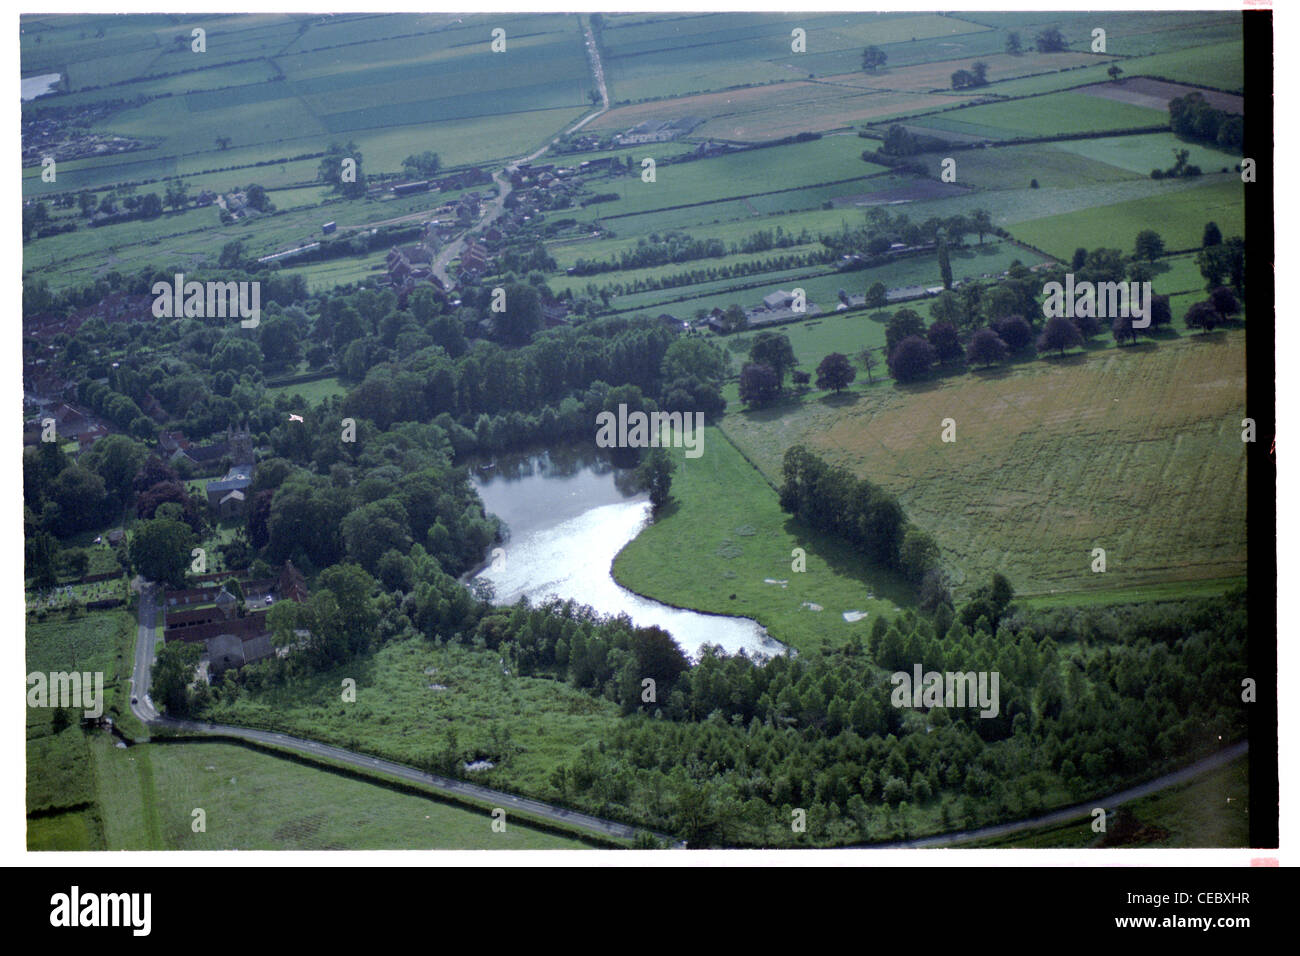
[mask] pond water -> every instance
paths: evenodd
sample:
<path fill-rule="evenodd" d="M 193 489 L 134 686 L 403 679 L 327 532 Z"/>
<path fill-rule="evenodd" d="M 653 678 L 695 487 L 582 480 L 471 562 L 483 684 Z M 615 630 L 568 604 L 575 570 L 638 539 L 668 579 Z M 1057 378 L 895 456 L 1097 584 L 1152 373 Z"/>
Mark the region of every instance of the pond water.
<path fill-rule="evenodd" d="M 28 101 L 52 91 L 57 85 L 61 78 L 61 73 L 50 73 L 21 79 L 21 86 L 20 97 L 21 101 Z"/>
<path fill-rule="evenodd" d="M 626 613 L 637 626 L 657 625 L 670 633 L 687 654 L 697 659 L 700 645 L 718 644 L 728 651 L 773 656 L 783 653 L 786 647 L 768 636 L 764 628 L 748 618 L 712 615 L 674 608 L 632 593 L 614 581 L 611 570 L 614 557 L 650 520 L 651 508 L 646 494 L 633 489 L 630 470 L 616 467 L 606 454 L 595 449 L 565 448 L 525 455 L 503 456 L 469 469 L 487 511 L 498 516 L 508 529 L 503 558 L 475 575 L 493 586 L 497 604 L 509 604 L 524 596 L 534 603 L 553 596 L 586 604 L 604 614 Z"/>

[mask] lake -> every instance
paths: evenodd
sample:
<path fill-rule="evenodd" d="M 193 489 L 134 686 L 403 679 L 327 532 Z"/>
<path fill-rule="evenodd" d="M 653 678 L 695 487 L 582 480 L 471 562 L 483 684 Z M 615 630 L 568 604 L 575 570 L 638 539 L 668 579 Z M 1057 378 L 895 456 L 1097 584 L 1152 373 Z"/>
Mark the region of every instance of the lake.
<path fill-rule="evenodd" d="M 492 584 L 497 604 L 509 604 L 525 596 L 534 604 L 552 596 L 587 604 L 603 614 L 626 613 L 637 626 L 657 625 L 670 633 L 687 654 L 697 659 L 701 644 L 718 644 L 728 651 L 775 656 L 786 650 L 757 623 L 747 618 L 712 615 L 675 608 L 637 595 L 617 584 L 610 572 L 615 555 L 650 521 L 651 509 L 647 495 L 634 489 L 630 470 L 616 467 L 606 454 L 595 449 L 565 448 L 524 455 L 502 455 L 469 471 L 488 512 L 497 515 L 508 528 L 504 557 L 475 576 Z"/>

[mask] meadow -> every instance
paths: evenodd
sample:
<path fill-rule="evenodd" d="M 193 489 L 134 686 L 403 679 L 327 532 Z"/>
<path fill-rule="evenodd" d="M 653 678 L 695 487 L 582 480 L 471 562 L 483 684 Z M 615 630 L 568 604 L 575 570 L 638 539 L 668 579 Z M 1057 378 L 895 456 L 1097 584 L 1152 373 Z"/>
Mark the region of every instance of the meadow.
<path fill-rule="evenodd" d="M 511 815 L 504 832 L 493 832 L 488 812 L 406 792 L 310 766 L 231 743 L 199 742 L 137 746 L 123 751 L 97 735 L 89 745 L 99 797 L 106 850 L 543 850 L 587 848 L 584 841 L 533 828 Z M 206 810 L 206 832 L 194 833 L 191 827 L 193 809 Z"/>
<path fill-rule="evenodd" d="M 419 639 L 389 642 L 366 659 L 217 706 L 211 712 L 216 721 L 295 734 L 421 767 L 446 748 L 448 731 L 455 734 L 462 753 L 490 757 L 498 766 L 473 775 L 476 782 L 545 796 L 555 766 L 572 761 L 586 742 L 611 730 L 619 716 L 615 705 L 547 679 L 503 675 L 495 653 L 451 644 L 440 647 Z M 339 684 L 345 676 L 357 680 L 357 703 L 339 704 Z"/>
<path fill-rule="evenodd" d="M 984 31 L 984 27 L 960 19 L 928 14 L 875 16 L 859 14 L 750 14 L 683 15 L 626 21 L 610 16 L 601 37 L 607 79 L 614 102 L 642 101 L 787 79 L 814 69 L 824 73 L 846 72 L 858 68 L 863 46 L 872 43 L 883 46 L 909 40 L 925 41 Z M 807 53 L 797 54 L 791 50 L 791 31 L 797 27 L 807 31 Z"/>
<path fill-rule="evenodd" d="M 785 447 L 801 442 L 834 463 L 849 467 L 896 493 L 913 521 L 936 537 L 950 573 L 959 585 L 981 582 L 997 570 L 1007 575 L 1019 593 L 1032 595 L 1228 577 L 1246 572 L 1245 455 L 1239 434 L 1244 390 L 1244 338 L 1236 331 L 1209 336 L 1189 336 L 1127 349 L 1105 347 L 1052 362 L 1042 361 L 917 385 L 877 389 L 853 403 L 804 402 L 795 411 L 728 412 L 722 428 L 775 481 Z M 957 423 L 957 441 L 940 442 L 940 423 L 951 416 Z M 1092 548 L 1106 548 L 1107 571 L 1092 572 Z"/>
<path fill-rule="evenodd" d="M 995 139 L 1057 136 L 1165 125 L 1169 122 L 1167 112 L 1070 91 L 1064 91 L 1007 102 L 974 106 L 918 119 L 917 125 L 942 133 L 947 131 Z"/>
<path fill-rule="evenodd" d="M 1015 223 L 1011 228 L 1014 236 L 1067 261 L 1076 247 L 1095 248 L 1101 246 L 1120 249 L 1127 254 L 1132 252 L 1133 240 L 1141 230 L 1152 229 L 1159 233 L 1170 251 L 1200 248 L 1205 224 L 1210 221 L 1217 222 L 1224 236 L 1242 235 L 1244 228 L 1243 185 L 1236 174 L 1205 177 L 1197 188 L 1186 189 L 1173 194 L 1095 206 L 1064 214 L 1041 217 Z"/>
<path fill-rule="evenodd" d="M 619 583 L 635 592 L 667 603 L 712 613 L 745 615 L 764 625 L 772 636 L 801 652 L 838 647 L 856 638 L 864 640 L 876 615 L 896 613 L 901 602 L 910 601 L 910 589 L 892 573 L 871 566 L 838 540 L 797 524 L 780 506 L 776 491 L 717 429 L 710 426 L 704 433 L 703 455 L 693 460 L 674 454 L 673 500 L 657 519 L 619 553 L 612 569 Z M 792 571 L 793 553 L 799 547 L 806 553 L 806 571 Z M 803 403 L 840 407 L 842 400 L 809 398 Z M 783 413 L 784 408 L 753 413 L 764 419 Z M 865 615 L 850 623 L 842 615 L 855 611 Z"/>
<path fill-rule="evenodd" d="M 654 183 L 646 183 L 639 175 L 592 181 L 592 189 L 619 195 L 620 199 L 590 208 L 603 222 L 631 214 L 700 203 L 718 203 L 725 199 L 848 180 L 860 180 L 886 171 L 884 167 L 861 161 L 862 141 L 854 137 L 825 137 L 818 140 L 658 166 Z M 653 144 L 635 150 L 637 166 L 645 156 L 654 156 Z M 844 183 L 844 191 L 862 191 L 861 183 Z"/>

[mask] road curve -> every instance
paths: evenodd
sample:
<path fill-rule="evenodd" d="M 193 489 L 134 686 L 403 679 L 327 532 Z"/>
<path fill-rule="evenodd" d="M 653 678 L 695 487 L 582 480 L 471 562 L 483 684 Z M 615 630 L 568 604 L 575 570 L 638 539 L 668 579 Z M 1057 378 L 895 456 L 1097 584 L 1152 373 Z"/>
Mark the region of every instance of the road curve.
<path fill-rule="evenodd" d="M 132 678 L 132 713 L 147 725 L 199 734 L 222 735 L 278 747 L 315 757 L 331 759 L 352 767 L 381 772 L 429 787 L 443 794 L 474 798 L 506 810 L 525 811 L 537 817 L 601 836 L 631 840 L 642 828 L 606 820 L 526 797 L 514 795 L 469 782 L 435 775 L 393 761 L 361 754 L 334 746 L 277 732 L 172 718 L 162 714 L 155 708 L 149 696 L 149 686 L 156 642 L 157 610 L 153 586 L 143 585 L 140 592 L 139 622 Z M 661 840 L 672 839 L 661 834 L 653 834 Z"/>
<path fill-rule="evenodd" d="M 1117 793 L 1033 818 L 981 828 L 886 844 L 876 844 L 846 848 L 851 849 L 890 849 L 942 847 L 964 842 L 994 838 L 1089 817 L 1094 809 L 1100 807 L 1109 812 L 1121 805 L 1153 794 L 1169 787 L 1188 782 L 1206 773 L 1219 768 L 1248 753 L 1248 742 L 1240 742 L 1186 767 Z"/>

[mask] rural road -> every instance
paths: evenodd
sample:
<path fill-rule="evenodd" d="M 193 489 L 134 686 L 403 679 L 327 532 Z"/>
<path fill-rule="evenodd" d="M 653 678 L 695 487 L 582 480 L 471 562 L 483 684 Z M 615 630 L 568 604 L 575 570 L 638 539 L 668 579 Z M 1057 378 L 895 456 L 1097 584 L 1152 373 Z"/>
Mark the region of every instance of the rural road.
<path fill-rule="evenodd" d="M 527 811 L 537 817 L 606 837 L 632 839 L 640 828 L 606 820 L 530 798 L 514 795 L 465 781 L 435 775 L 389 760 L 368 756 L 323 743 L 276 732 L 170 718 L 157 712 L 148 694 L 156 641 L 157 613 L 152 586 L 141 587 L 139 620 L 132 678 L 132 713 L 148 726 L 166 727 L 193 733 L 222 735 L 274 746 L 312 756 L 332 759 L 353 767 L 380 772 L 429 787 L 444 794 L 471 797 L 501 808 Z M 1248 742 L 1240 742 L 1189 766 L 1112 795 L 1025 820 L 894 843 L 853 846 L 845 849 L 890 849 L 935 848 L 999 837 L 1087 818 L 1096 806 L 1110 811 L 1123 804 L 1187 782 L 1219 768 L 1248 753 Z"/>
<path fill-rule="evenodd" d="M 1184 768 L 1112 795 L 1029 819 L 982 828 L 887 844 L 874 844 L 848 849 L 891 849 L 940 847 L 970 841 L 1000 837 L 1029 830 L 1080 820 L 1082 825 L 1086 825 L 1094 808 L 1102 807 L 1109 812 L 1121 805 L 1152 794 L 1169 787 L 1188 782 L 1206 773 L 1219 768 L 1248 753 L 1248 742 L 1240 742 Z"/>
<path fill-rule="evenodd" d="M 132 713 L 148 726 L 162 727 L 199 734 L 212 734 L 238 738 L 322 758 L 328 758 L 356 768 L 381 772 L 429 787 L 444 794 L 475 798 L 508 811 L 525 811 L 537 817 L 606 837 L 632 839 L 641 828 L 602 819 L 526 797 L 517 796 L 465 781 L 438 776 L 392 761 L 361 754 L 341 748 L 276 732 L 171 718 L 159 713 L 148 695 L 156 639 L 157 611 L 153 587 L 144 585 L 141 589 L 139 621 L 132 679 Z M 661 834 L 654 834 L 662 840 L 671 839 Z"/>
<path fill-rule="evenodd" d="M 431 271 L 447 290 L 453 288 L 454 284 L 446 270 L 449 265 L 463 250 L 466 240 L 471 236 L 487 228 L 500 217 L 504 210 L 504 204 L 512 188 L 510 175 L 519 164 L 533 162 L 563 137 L 579 130 L 609 109 L 609 99 L 598 47 L 588 20 L 584 19 L 583 24 L 586 46 L 591 59 L 591 67 L 601 98 L 601 106 L 528 155 L 509 162 L 505 168 L 493 174 L 493 179 L 498 187 L 497 195 L 478 222 L 441 248 L 431 265 Z"/>

